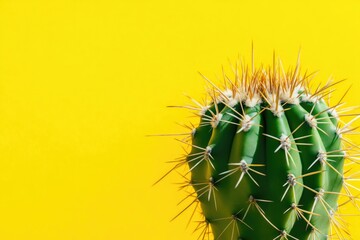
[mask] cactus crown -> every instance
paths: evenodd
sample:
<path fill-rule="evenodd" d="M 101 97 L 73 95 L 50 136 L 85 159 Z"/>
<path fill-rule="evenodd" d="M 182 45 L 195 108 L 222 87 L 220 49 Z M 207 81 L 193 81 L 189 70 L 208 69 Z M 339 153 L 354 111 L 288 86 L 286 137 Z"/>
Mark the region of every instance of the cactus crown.
<path fill-rule="evenodd" d="M 234 67 L 234 76 L 232 80 L 224 74 L 224 87 L 219 87 L 203 75 L 211 87 L 208 91 L 211 101 L 203 104 L 191 99 L 196 106 L 178 106 L 193 110 L 201 121 L 197 126 L 188 127 L 191 131 L 186 138 L 178 140 L 191 148 L 184 158 L 180 159 L 172 170 L 185 166 L 187 172 L 183 176 L 186 180 L 182 187 L 195 190 L 184 199 L 194 198 L 185 209 L 195 206 L 200 206 L 204 219 L 197 228 L 201 233 L 200 238 L 205 239 L 213 235 L 215 239 L 223 240 L 294 239 L 304 240 L 317 239 L 349 239 L 349 234 L 339 213 L 339 207 L 349 202 L 355 202 L 352 192 L 357 189 L 347 181 L 354 178 L 344 176 L 344 162 L 355 163 L 357 147 L 344 136 L 354 130 L 351 126 L 358 116 L 347 123 L 342 122 L 339 117 L 355 116 L 344 112 L 353 110 L 349 108 L 337 112 L 342 105 L 343 96 L 338 103 L 330 107 L 324 99 L 334 91 L 333 87 L 340 82 L 328 82 L 323 86 L 318 86 L 312 93 L 310 85 L 314 74 L 300 74 L 299 58 L 293 71 L 284 71 L 280 60 L 267 68 L 250 69 L 242 65 Z M 343 188 L 346 193 L 340 193 Z"/>

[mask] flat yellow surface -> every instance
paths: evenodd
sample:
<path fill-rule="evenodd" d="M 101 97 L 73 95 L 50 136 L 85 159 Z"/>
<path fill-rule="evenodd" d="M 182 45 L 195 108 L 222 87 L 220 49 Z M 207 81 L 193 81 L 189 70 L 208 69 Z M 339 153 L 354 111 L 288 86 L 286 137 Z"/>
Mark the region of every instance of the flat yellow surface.
<path fill-rule="evenodd" d="M 179 156 L 182 152 L 179 143 L 169 138 L 147 138 L 146 134 L 180 132 L 182 128 L 176 124 L 190 122 L 187 111 L 167 109 L 167 105 L 188 104 L 183 92 L 199 99 L 204 95 L 204 82 L 196 71 L 201 72 L 213 79 L 221 75 L 221 65 L 228 66 L 239 54 L 249 61 L 252 40 L 255 46 L 256 65 L 270 63 L 274 48 L 286 66 L 295 64 L 298 48 L 302 48 L 302 65 L 311 71 L 320 70 L 316 80 L 325 81 L 332 74 L 336 80 L 347 78 L 347 82 L 337 87 L 339 96 L 352 83 L 352 89 L 345 101 L 350 105 L 360 105 L 360 5 L 359 1 L 246 1 L 242 0 L 206 1 L 111 1 L 75 0 L 71 1 L 11 0 L 0 0 L 0 240 L 128 240 L 135 239 L 174 240 L 197 239 L 192 233 L 193 225 L 186 229 L 189 212 L 170 224 L 170 219 L 184 207 L 175 205 L 185 195 L 172 183 L 181 179 L 175 173 L 154 188 L 150 185 L 171 167 L 163 162 Z M 359 218 L 348 217 L 354 239 L 360 239 Z"/>

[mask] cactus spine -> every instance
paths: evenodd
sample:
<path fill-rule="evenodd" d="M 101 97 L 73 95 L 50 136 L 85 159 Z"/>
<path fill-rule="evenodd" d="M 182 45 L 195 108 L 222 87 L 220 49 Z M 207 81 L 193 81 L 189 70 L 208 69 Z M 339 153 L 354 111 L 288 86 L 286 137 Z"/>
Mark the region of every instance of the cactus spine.
<path fill-rule="evenodd" d="M 225 85 L 222 89 L 206 78 L 212 87 L 209 92 L 211 100 L 208 105 L 195 102 L 198 106 L 186 107 L 199 111 L 200 123 L 191 130 L 191 141 L 179 140 L 189 146 L 191 150 L 184 159 L 177 164 L 174 169 L 186 165 L 191 176 L 183 187 L 189 186 L 196 191 L 189 195 L 196 198 L 191 204 L 199 202 L 205 219 L 200 227 L 203 239 L 210 237 L 210 228 L 215 240 L 254 240 L 297 239 L 302 240 L 349 239 L 343 222 L 337 214 L 340 196 L 344 197 L 346 203 L 354 200 L 345 178 L 343 168 L 345 160 L 356 161 L 351 157 L 350 150 L 358 148 L 343 136 L 352 130 L 350 126 L 358 117 L 345 124 L 340 121 L 336 110 L 342 105 L 341 101 L 337 104 L 330 107 L 323 98 L 330 94 L 335 83 L 329 82 L 311 93 L 309 86 L 311 75 L 300 75 L 299 62 L 293 71 L 286 73 L 279 62 L 268 69 L 256 69 L 250 73 L 243 67 L 240 73 L 236 67 L 234 81 L 224 76 Z M 345 193 L 340 193 L 344 185 Z"/>

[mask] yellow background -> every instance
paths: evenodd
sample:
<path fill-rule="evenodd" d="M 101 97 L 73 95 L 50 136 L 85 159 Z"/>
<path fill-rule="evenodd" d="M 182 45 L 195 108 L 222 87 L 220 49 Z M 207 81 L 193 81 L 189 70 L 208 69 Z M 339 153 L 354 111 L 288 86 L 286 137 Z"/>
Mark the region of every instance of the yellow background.
<path fill-rule="evenodd" d="M 180 240 L 197 238 L 192 233 L 193 225 L 186 229 L 188 213 L 171 224 L 169 220 L 182 208 L 176 203 L 185 195 L 173 184 L 180 178 L 175 174 L 153 188 L 151 184 L 171 167 L 165 161 L 173 159 L 183 152 L 178 143 L 169 138 L 146 138 L 146 134 L 177 132 L 183 131 L 175 122 L 185 123 L 191 120 L 185 111 L 165 108 L 168 105 L 187 104 L 184 92 L 200 99 L 204 91 L 204 82 L 196 71 L 200 71 L 214 80 L 221 72 L 221 65 L 228 66 L 228 59 L 233 60 L 240 54 L 249 59 L 252 40 L 255 45 L 256 64 L 270 63 L 274 48 L 286 66 L 295 64 L 298 47 L 302 47 L 302 65 L 309 70 L 321 70 L 316 79 L 325 81 L 332 73 L 335 79 L 348 78 L 347 82 L 337 88 L 341 93 L 352 83 L 351 93 L 346 99 L 350 105 L 359 105 L 360 77 L 360 1 L 246 1 L 242 0 L 204 1 L 143 1 L 75 0 L 71 1 L 11 0 L 0 0 L 0 239 L 9 240 L 62 240 L 163 239 Z M 360 230 L 356 229 L 359 219 L 352 216 L 349 220 L 354 239 L 360 239 Z"/>

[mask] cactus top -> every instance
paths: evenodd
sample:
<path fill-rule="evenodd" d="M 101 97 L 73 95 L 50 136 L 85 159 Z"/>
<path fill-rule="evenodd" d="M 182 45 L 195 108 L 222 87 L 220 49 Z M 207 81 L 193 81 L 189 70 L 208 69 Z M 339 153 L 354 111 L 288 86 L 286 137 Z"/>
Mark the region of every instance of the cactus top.
<path fill-rule="evenodd" d="M 264 68 L 254 69 L 251 74 L 247 68 L 240 70 L 235 67 L 235 76 L 233 80 L 224 75 L 224 87 L 222 88 L 216 85 L 206 77 L 201 74 L 204 79 L 210 83 L 212 88 L 209 92 L 213 104 L 221 102 L 227 105 L 234 106 L 239 102 L 248 107 L 253 107 L 259 104 L 266 105 L 269 110 L 275 114 L 273 115 L 280 116 L 283 111 L 283 107 L 284 103 L 293 104 L 298 104 L 301 102 L 310 102 L 315 103 L 331 92 L 331 87 L 342 81 L 331 83 L 330 81 L 322 87 L 319 86 L 312 94 L 309 86 L 315 73 L 300 75 L 300 65 L 298 63 L 293 71 L 285 72 L 280 62 L 276 67 L 266 69 Z M 209 104 L 201 108 L 200 114 L 203 115 L 209 107 Z M 335 108 L 338 106 L 334 106 L 328 110 L 336 117 L 337 117 Z"/>

